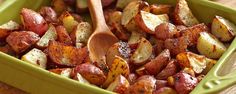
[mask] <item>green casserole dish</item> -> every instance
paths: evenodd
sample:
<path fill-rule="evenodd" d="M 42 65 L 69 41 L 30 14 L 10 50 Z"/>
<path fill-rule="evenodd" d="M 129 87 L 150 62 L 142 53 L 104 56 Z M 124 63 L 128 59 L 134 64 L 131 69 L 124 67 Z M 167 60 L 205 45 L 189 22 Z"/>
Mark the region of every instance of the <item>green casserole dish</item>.
<path fill-rule="evenodd" d="M 0 52 L 0 80 L 8 84 L 23 90 L 29 93 L 36 94 L 79 94 L 77 93 L 86 94 L 109 94 L 113 92 L 104 90 L 100 88 L 86 84 L 82 84 L 74 80 L 55 74 L 43 69 L 37 67 L 28 63 L 26 63 L 20 60 L 6 54 Z M 236 80 L 232 79 L 236 77 L 236 73 L 234 72 L 224 75 L 219 76 L 219 72 L 222 65 L 226 65 L 228 60 L 233 53 L 236 47 L 236 39 L 231 44 L 231 45 L 228 49 L 218 61 L 218 62 L 211 70 L 207 75 L 190 94 L 204 94 L 215 93 L 220 91 L 236 83 Z M 215 15 L 218 15 L 226 18 L 235 23 L 236 21 L 235 14 L 236 16 L 236 10 L 231 9 L 210 1 L 204 0 L 187 0 L 190 7 L 193 13 L 198 19 L 201 22 L 210 23 Z M 25 7 L 33 9 L 37 9 L 39 6 L 48 4 L 51 2 L 48 0 L 7 0 L 0 5 L 0 25 L 10 20 L 19 21 L 19 12 L 21 8 Z M 159 3 L 175 5 L 176 0 L 146 0 L 150 3 Z M 35 7 L 30 5 L 36 3 Z"/>

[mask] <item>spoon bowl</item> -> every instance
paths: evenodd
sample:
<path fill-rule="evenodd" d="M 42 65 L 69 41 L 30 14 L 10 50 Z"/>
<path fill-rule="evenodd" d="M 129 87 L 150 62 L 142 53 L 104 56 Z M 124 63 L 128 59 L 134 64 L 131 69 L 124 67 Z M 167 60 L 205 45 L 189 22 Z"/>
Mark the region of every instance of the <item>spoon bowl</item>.
<path fill-rule="evenodd" d="M 118 41 L 117 37 L 112 33 L 106 24 L 102 8 L 101 0 L 88 0 L 88 5 L 90 13 L 92 18 L 94 31 L 92 35 L 90 37 L 87 44 L 90 55 L 91 60 L 95 63 L 95 65 L 102 69 L 104 69 L 108 66 L 106 66 L 106 61 L 105 56 L 106 52 L 109 48 L 112 45 Z"/>

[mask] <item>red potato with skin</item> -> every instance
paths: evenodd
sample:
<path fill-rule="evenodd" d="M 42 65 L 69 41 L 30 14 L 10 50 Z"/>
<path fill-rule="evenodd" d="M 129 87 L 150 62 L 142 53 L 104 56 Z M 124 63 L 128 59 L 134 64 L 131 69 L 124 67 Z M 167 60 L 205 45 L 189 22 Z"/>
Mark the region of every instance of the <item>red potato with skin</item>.
<path fill-rule="evenodd" d="M 150 5 L 150 12 L 157 15 L 162 14 L 169 14 L 174 10 L 171 8 L 174 8 L 170 5 L 166 5 L 162 4 L 164 5 L 160 5 L 152 4 L 154 5 Z"/>
<path fill-rule="evenodd" d="M 129 87 L 125 93 L 126 94 L 153 94 L 151 93 L 155 90 L 155 86 L 156 80 L 153 76 L 147 75 L 143 75 L 145 76 L 142 76 L 139 78 L 138 79 L 134 84 Z"/>
<path fill-rule="evenodd" d="M 160 89 L 160 88 L 168 86 L 168 84 L 167 80 L 157 80 L 156 83 L 156 90 Z"/>
<path fill-rule="evenodd" d="M 176 35 L 176 37 L 180 36 L 180 32 L 178 31 L 177 30 L 176 26 L 170 23 L 163 23 L 159 25 L 155 28 L 155 35 L 157 39 L 165 40 L 170 38 L 174 38 Z"/>
<path fill-rule="evenodd" d="M 120 94 L 124 94 L 124 93 L 130 85 L 129 82 L 124 76 L 120 75 L 117 77 L 116 78 L 108 87 L 107 90 L 115 92 Z"/>
<path fill-rule="evenodd" d="M 156 78 L 159 79 L 165 80 L 166 79 L 170 76 L 171 76 L 177 73 L 178 69 L 177 64 L 176 66 L 177 61 L 175 60 L 171 60 L 163 70 L 158 74 L 157 74 Z"/>
<path fill-rule="evenodd" d="M 163 51 L 156 57 L 152 60 L 146 64 L 145 64 L 144 68 L 145 66 L 145 68 L 148 72 L 149 73 L 152 75 L 156 75 L 157 74 L 164 68 L 165 68 L 165 67 L 168 63 L 171 57 L 170 55 L 170 51 L 167 49 L 166 49 Z"/>
<path fill-rule="evenodd" d="M 21 14 L 21 20 L 23 24 L 25 29 L 29 30 L 34 32 L 40 36 L 44 35 L 44 34 L 47 30 L 48 29 L 48 25 L 47 23 L 42 16 L 38 13 L 30 9 L 24 8 L 21 10 L 20 16 Z"/>
<path fill-rule="evenodd" d="M 131 85 L 135 83 L 138 77 L 138 75 L 134 73 L 130 73 L 127 79 Z"/>
<path fill-rule="evenodd" d="M 67 32 L 64 26 L 57 26 L 56 29 L 57 35 L 57 39 L 58 41 L 67 45 L 72 45 L 72 43 L 73 43 L 71 38 Z"/>
<path fill-rule="evenodd" d="M 25 52 L 27 50 L 39 40 L 40 38 L 36 33 L 29 31 L 19 31 L 21 32 L 14 31 L 16 32 L 12 32 L 6 39 L 7 42 L 16 53 L 19 54 Z"/>
<path fill-rule="evenodd" d="M 67 66 L 71 67 L 81 64 L 86 57 L 88 56 L 88 52 L 87 48 L 76 48 L 72 46 L 70 46 L 54 41 L 50 41 L 49 44 L 48 49 L 48 53 L 49 57 L 53 62 L 56 65 L 63 66 Z"/>
<path fill-rule="evenodd" d="M 163 87 L 159 89 L 152 93 L 155 94 L 177 94 L 176 90 L 172 89 L 174 88 L 167 87 Z"/>
<path fill-rule="evenodd" d="M 86 79 L 89 83 L 93 84 L 98 85 L 98 86 L 103 84 L 105 82 L 106 78 L 106 77 L 103 72 L 102 70 L 101 70 L 97 67 L 89 63 L 85 63 L 81 64 L 75 67 L 74 69 L 74 73 L 77 73 L 81 74 L 82 77 Z"/>
<path fill-rule="evenodd" d="M 6 23 L 1 25 L 0 28 L 0 40 L 5 40 L 5 39 L 12 31 L 19 30 L 20 29 L 20 25 L 17 23 L 13 21 L 10 21 Z"/>
<path fill-rule="evenodd" d="M 50 69 L 49 71 L 60 75 L 66 77 L 71 78 L 72 69 L 70 68 L 58 68 L 54 69 Z"/>
<path fill-rule="evenodd" d="M 51 23 L 57 23 L 57 21 L 58 21 L 56 12 L 50 7 L 42 7 L 39 11 L 40 15 L 44 18 L 46 22 Z"/>
<path fill-rule="evenodd" d="M 178 92 L 176 93 L 183 94 L 188 94 L 195 88 L 198 83 L 198 82 L 197 78 L 194 77 L 186 73 L 180 72 L 178 73 L 173 76 L 175 80 L 174 86 L 176 91 Z"/>
<path fill-rule="evenodd" d="M 187 50 L 188 45 L 189 47 L 189 42 L 188 38 L 184 37 L 183 35 L 182 37 L 170 39 L 165 40 L 164 43 L 164 48 L 169 49 L 171 53 L 172 56 L 174 56 L 182 52 L 186 52 Z"/>

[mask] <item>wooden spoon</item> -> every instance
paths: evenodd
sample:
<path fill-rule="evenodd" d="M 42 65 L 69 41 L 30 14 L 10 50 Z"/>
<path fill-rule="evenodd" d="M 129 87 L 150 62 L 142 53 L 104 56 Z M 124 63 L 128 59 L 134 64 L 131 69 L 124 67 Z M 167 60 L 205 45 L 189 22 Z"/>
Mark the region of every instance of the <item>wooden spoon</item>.
<path fill-rule="evenodd" d="M 117 42 L 118 42 L 118 40 L 116 36 L 112 33 L 106 24 L 104 16 L 102 7 L 101 0 L 88 0 L 88 5 L 90 13 L 92 18 L 94 30 L 93 34 L 90 37 L 87 44 L 89 52 L 90 52 L 90 57 L 93 63 L 102 69 L 106 68 L 106 62 L 105 55 L 110 46 Z"/>

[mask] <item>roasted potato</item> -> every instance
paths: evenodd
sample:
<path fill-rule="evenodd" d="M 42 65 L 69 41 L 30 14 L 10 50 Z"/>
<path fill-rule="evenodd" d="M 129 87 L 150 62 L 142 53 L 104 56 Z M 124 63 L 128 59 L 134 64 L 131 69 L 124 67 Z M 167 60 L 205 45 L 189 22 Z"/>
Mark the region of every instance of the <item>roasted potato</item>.
<path fill-rule="evenodd" d="M 160 89 L 160 88 L 168 86 L 168 84 L 167 80 L 156 80 L 156 90 Z"/>
<path fill-rule="evenodd" d="M 121 20 L 121 24 L 129 30 L 127 31 L 136 31 L 138 29 L 134 20 L 134 17 L 138 14 L 140 10 L 147 10 L 149 7 L 148 3 L 144 1 L 136 0 L 135 0 L 131 2 L 124 8 L 123 13 Z"/>
<path fill-rule="evenodd" d="M 108 49 L 108 50 L 106 54 L 106 62 L 109 68 L 111 68 L 113 62 L 116 57 L 114 56 L 119 56 L 125 59 L 128 59 L 130 56 L 131 50 L 129 46 L 126 42 L 118 42 L 114 44 Z"/>
<path fill-rule="evenodd" d="M 73 42 L 76 43 L 82 43 L 86 45 L 89 38 L 93 31 L 92 30 L 92 26 L 87 22 L 81 22 L 81 24 L 80 22 L 72 32 L 70 35 Z"/>
<path fill-rule="evenodd" d="M 51 23 L 57 23 L 58 22 L 57 17 L 57 15 L 55 11 L 50 7 L 42 7 L 39 11 L 39 12 L 43 18 L 44 18 L 46 22 Z"/>
<path fill-rule="evenodd" d="M 174 60 L 171 60 L 167 65 L 161 72 L 157 74 L 155 78 L 162 80 L 164 80 L 168 78 L 170 76 L 172 76 L 177 73 L 178 69 L 177 65 L 174 63 L 178 63 Z"/>
<path fill-rule="evenodd" d="M 37 34 L 41 36 L 44 35 L 44 34 L 47 30 L 48 29 L 48 25 L 47 23 L 42 16 L 38 13 L 30 9 L 24 8 L 21 10 L 20 16 L 21 14 L 21 20 L 23 24 L 25 29 L 28 30 L 32 31 Z"/>
<path fill-rule="evenodd" d="M 210 58 L 214 58 L 215 59 L 220 58 L 222 54 L 226 51 L 226 48 L 223 43 L 219 41 L 216 37 L 206 32 L 201 32 L 197 42 L 197 48 L 200 53 Z"/>
<path fill-rule="evenodd" d="M 208 58 L 206 60 L 206 67 L 203 71 L 202 73 L 206 75 L 216 63 L 218 61 Z"/>
<path fill-rule="evenodd" d="M 201 32 L 205 32 L 209 31 L 207 26 L 206 25 L 202 23 L 203 24 L 198 24 L 188 28 L 181 31 L 179 32 L 183 33 L 182 36 L 186 37 L 189 42 L 189 45 L 192 46 L 197 44 L 197 41 L 199 37 Z"/>
<path fill-rule="evenodd" d="M 120 75 L 116 77 L 114 81 L 110 84 L 106 90 L 112 91 L 120 94 L 124 94 L 124 93 L 130 85 L 129 82 L 124 76 Z"/>
<path fill-rule="evenodd" d="M 10 45 L 7 44 L 3 46 L 0 46 L 0 52 L 6 53 L 6 54 L 17 57 L 16 53 L 15 52 L 10 46 Z"/>
<path fill-rule="evenodd" d="M 155 35 L 157 39 L 165 40 L 170 38 L 174 38 L 176 36 L 180 36 L 180 32 L 178 30 L 177 32 L 176 26 L 170 23 L 161 23 L 160 25 L 156 26 L 155 31 Z"/>
<path fill-rule="evenodd" d="M 168 63 L 171 57 L 170 55 L 170 51 L 167 49 L 163 50 L 157 57 L 154 57 L 156 58 L 152 60 L 146 64 L 145 63 L 145 68 L 151 75 L 155 75 L 159 73 L 164 67 L 165 69 L 165 67 Z"/>
<path fill-rule="evenodd" d="M 144 75 L 148 75 L 148 73 L 144 66 L 140 66 L 142 67 L 136 69 L 135 72 L 137 74 L 140 76 Z"/>
<path fill-rule="evenodd" d="M 20 29 L 20 25 L 17 23 L 13 21 L 10 21 L 6 23 L 1 25 L 0 28 L 0 40 L 5 40 L 5 39 L 12 31 Z"/>
<path fill-rule="evenodd" d="M 29 31 L 19 31 L 21 32 L 14 31 L 16 32 L 12 32 L 6 39 L 7 42 L 17 54 L 19 54 L 26 51 L 29 48 L 37 42 L 40 38 L 36 33 Z"/>
<path fill-rule="evenodd" d="M 109 70 L 106 81 L 103 83 L 102 87 L 107 88 L 111 82 L 112 83 L 115 79 L 115 78 L 119 76 L 119 75 L 123 75 L 124 77 L 128 77 L 130 73 L 129 66 L 127 62 L 125 60 L 118 56 L 115 56 L 115 58 Z"/>
<path fill-rule="evenodd" d="M 71 76 L 72 69 L 70 68 L 57 68 L 55 69 L 50 69 L 49 71 L 60 75 L 66 77 L 70 78 Z"/>
<path fill-rule="evenodd" d="M 49 29 L 47 31 L 36 44 L 38 47 L 42 48 L 46 48 L 48 45 L 50 40 L 57 40 L 57 34 L 56 29 L 53 25 L 49 25 Z"/>
<path fill-rule="evenodd" d="M 33 49 L 24 55 L 22 56 L 21 60 L 25 61 L 29 63 L 40 67 L 41 68 L 46 69 L 47 57 L 41 50 L 35 48 Z"/>
<path fill-rule="evenodd" d="M 50 58 L 53 62 L 54 63 L 57 65 L 74 66 L 75 66 L 82 63 L 84 59 L 88 56 L 88 52 L 87 48 L 77 48 L 70 46 L 68 46 L 64 44 L 54 41 L 50 41 L 49 43 L 48 50 L 48 54 Z"/>
<path fill-rule="evenodd" d="M 172 11 L 172 6 L 170 5 L 160 5 L 152 4 L 154 5 L 150 5 L 150 12 L 157 15 L 162 14 L 170 14 Z"/>
<path fill-rule="evenodd" d="M 199 74 L 200 73 L 206 68 L 207 62 L 206 60 L 208 59 L 204 56 L 195 54 L 196 53 L 188 52 L 182 52 L 184 53 L 179 53 L 176 57 L 177 60 L 180 65 L 184 68 L 184 67 L 191 68 L 193 69 L 195 73 Z"/>
<path fill-rule="evenodd" d="M 129 81 L 130 85 L 134 84 L 138 77 L 139 76 L 134 73 L 130 73 L 127 79 Z"/>
<path fill-rule="evenodd" d="M 172 55 L 173 56 L 174 56 L 182 52 L 188 51 L 187 50 L 187 48 L 189 44 L 189 42 L 188 38 L 187 38 L 183 36 L 182 37 L 170 39 L 165 40 L 164 43 L 164 48 L 169 49 Z"/>
<path fill-rule="evenodd" d="M 198 24 L 199 22 L 194 16 L 192 13 L 192 12 L 189 7 L 186 1 L 187 0 L 177 0 L 176 6 L 174 12 L 174 19 L 175 23 L 179 25 L 192 26 Z"/>
<path fill-rule="evenodd" d="M 169 18 L 167 14 L 156 15 L 148 12 L 142 11 L 140 11 L 139 14 L 138 13 L 135 17 L 135 21 L 138 26 L 144 31 L 148 33 L 153 34 L 155 33 L 155 30 L 156 26 L 160 25 L 161 23 L 165 23 L 169 22 Z"/>
<path fill-rule="evenodd" d="M 149 41 L 144 38 L 141 38 L 139 41 L 138 46 L 134 53 L 132 55 L 130 59 L 133 63 L 137 65 L 141 65 L 145 63 L 145 61 L 147 61 L 150 57 L 152 54 L 153 49 L 152 46 Z"/>
<path fill-rule="evenodd" d="M 105 7 L 106 7 L 113 3 L 115 0 L 101 0 L 102 6 Z"/>
<path fill-rule="evenodd" d="M 180 72 L 178 73 L 173 76 L 175 80 L 174 86 L 176 91 L 178 92 L 176 93 L 183 94 L 189 94 L 194 88 L 198 83 L 198 82 L 197 78 L 194 77 L 186 73 Z"/>
<path fill-rule="evenodd" d="M 143 75 L 145 76 L 140 76 L 142 77 L 138 78 L 137 82 L 136 82 L 128 88 L 126 92 L 124 93 L 127 94 L 153 94 L 151 93 L 155 90 L 155 86 L 156 80 L 153 76 L 147 75 Z"/>
<path fill-rule="evenodd" d="M 200 74 L 201 75 L 197 76 L 198 81 L 200 82 L 205 76 L 206 75 Z"/>
<path fill-rule="evenodd" d="M 180 71 L 183 72 L 195 77 L 195 71 L 191 68 L 185 67 L 184 69 L 183 67 L 183 70 Z"/>
<path fill-rule="evenodd" d="M 72 15 L 67 11 L 63 12 L 59 18 L 61 22 L 62 22 L 64 27 L 65 27 L 67 32 L 70 34 L 73 30 L 78 24 L 78 23 Z"/>
<path fill-rule="evenodd" d="M 85 78 L 89 83 L 93 84 L 98 85 L 98 86 L 103 84 L 105 82 L 106 78 L 106 77 L 103 72 L 102 70 L 101 70 L 97 67 L 89 63 L 85 63 L 81 64 L 75 67 L 74 69 L 74 73 L 78 73 L 82 75 L 81 76 Z"/>
<path fill-rule="evenodd" d="M 153 94 L 177 94 L 176 90 L 173 89 L 169 87 L 163 87 L 159 89 L 154 92 Z M 181 94 L 181 93 L 180 92 L 180 94 Z"/>
<path fill-rule="evenodd" d="M 133 44 L 138 43 L 141 38 L 145 36 L 143 34 L 139 32 L 133 31 L 131 34 L 131 35 L 128 41 L 129 44 Z"/>
<path fill-rule="evenodd" d="M 56 27 L 57 37 L 57 39 L 58 41 L 67 45 L 72 45 L 72 43 L 73 43 L 71 38 L 66 30 L 66 28 L 64 26 L 60 25 Z"/>
<path fill-rule="evenodd" d="M 80 73 L 78 73 L 74 76 L 73 80 L 74 79 L 82 83 L 86 84 L 90 84 L 89 81 L 88 81 L 83 77 L 82 77 Z"/>
<path fill-rule="evenodd" d="M 120 9 L 124 9 L 130 2 L 135 1 L 139 1 L 137 0 L 117 0 L 116 7 L 116 8 Z"/>
<path fill-rule="evenodd" d="M 220 41 L 227 42 L 231 41 L 234 37 L 236 33 L 236 28 L 235 24 L 234 24 L 228 20 L 220 16 L 215 16 L 215 17 L 212 22 L 211 29 L 211 33 L 218 38 L 219 38 Z"/>

